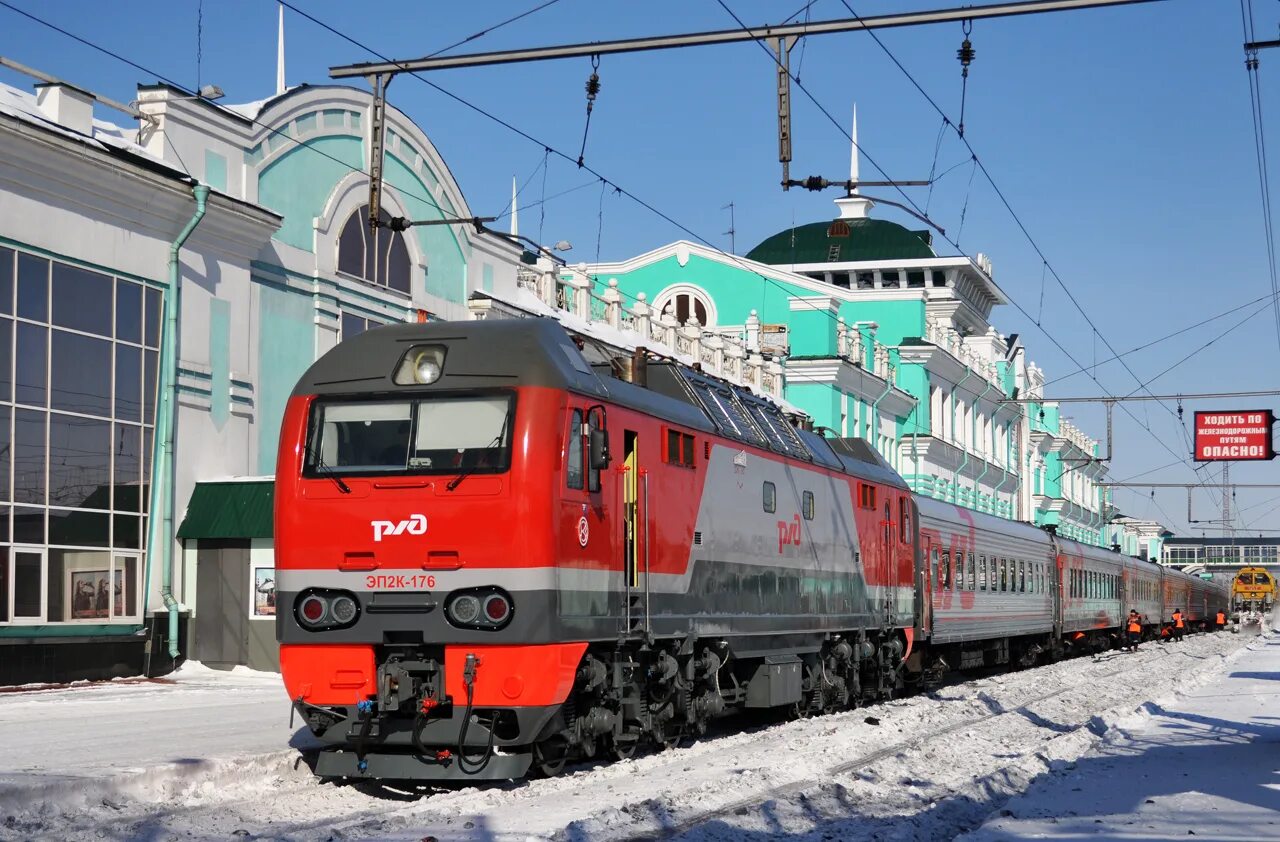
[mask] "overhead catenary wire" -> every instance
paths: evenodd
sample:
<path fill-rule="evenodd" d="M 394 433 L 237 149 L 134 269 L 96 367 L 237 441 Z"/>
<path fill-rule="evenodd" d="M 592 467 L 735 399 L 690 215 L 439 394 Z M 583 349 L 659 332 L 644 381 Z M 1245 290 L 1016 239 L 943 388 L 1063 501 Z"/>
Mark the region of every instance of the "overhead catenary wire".
<path fill-rule="evenodd" d="M 1268 265 L 1269 281 L 1273 295 L 1277 295 L 1273 307 L 1274 320 L 1278 345 L 1280 347 L 1280 277 L 1277 272 L 1277 252 L 1275 240 L 1273 205 L 1271 198 L 1268 160 L 1260 84 L 1258 52 L 1256 48 L 1247 52 L 1245 64 L 1249 85 L 1252 124 L 1260 190 L 1264 236 Z M 1255 41 L 1252 8 L 1252 0 L 1240 0 L 1241 17 L 1246 43 Z"/>
<path fill-rule="evenodd" d="M 1260 314 L 1272 308 L 1272 304 L 1268 302 L 1241 320 L 1232 325 L 1222 332 L 1196 348 L 1141 384 L 1139 388 L 1129 393 L 1126 397 L 1131 397 L 1139 391 L 1143 390 L 1165 375 L 1177 368 L 1195 356 L 1232 333 Z"/>
<path fill-rule="evenodd" d="M 525 11 L 507 18 L 497 23 L 484 28 L 464 38 L 438 50 L 425 57 L 430 58 L 436 57 L 473 41 L 504 27 L 560 2 L 560 0 L 543 0 L 545 1 Z"/>

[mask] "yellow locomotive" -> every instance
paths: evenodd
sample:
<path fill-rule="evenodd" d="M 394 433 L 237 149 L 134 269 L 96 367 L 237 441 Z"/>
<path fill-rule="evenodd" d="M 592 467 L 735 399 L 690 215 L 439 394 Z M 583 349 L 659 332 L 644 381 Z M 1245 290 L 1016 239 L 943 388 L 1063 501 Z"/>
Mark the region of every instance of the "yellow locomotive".
<path fill-rule="evenodd" d="M 1235 611 L 1269 611 L 1274 604 L 1276 593 L 1276 580 L 1264 567 L 1244 567 L 1237 574 L 1233 581 L 1232 592 L 1232 606 Z"/>

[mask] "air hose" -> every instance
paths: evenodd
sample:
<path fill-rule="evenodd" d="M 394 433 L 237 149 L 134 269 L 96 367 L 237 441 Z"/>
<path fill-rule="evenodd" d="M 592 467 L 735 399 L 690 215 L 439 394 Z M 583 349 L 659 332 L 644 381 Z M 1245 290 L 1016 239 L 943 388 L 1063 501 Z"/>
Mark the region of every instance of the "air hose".
<path fill-rule="evenodd" d="M 373 702 L 369 700 L 363 700 L 357 703 L 357 709 L 360 714 L 360 729 L 355 744 L 358 771 L 363 772 L 367 769 L 366 755 L 368 739 L 370 735 L 373 723 Z"/>
<path fill-rule="evenodd" d="M 473 653 L 468 653 L 463 673 L 463 680 L 466 688 L 467 700 L 462 726 L 460 731 L 457 756 L 459 770 L 465 774 L 478 774 L 486 768 L 494 753 L 494 747 L 496 724 L 496 712 L 490 724 L 488 744 L 483 755 L 477 760 L 470 759 L 465 752 L 465 740 L 473 709 L 474 683 L 479 660 Z M 471 768 L 467 768 L 471 764 L 478 764 Z"/>

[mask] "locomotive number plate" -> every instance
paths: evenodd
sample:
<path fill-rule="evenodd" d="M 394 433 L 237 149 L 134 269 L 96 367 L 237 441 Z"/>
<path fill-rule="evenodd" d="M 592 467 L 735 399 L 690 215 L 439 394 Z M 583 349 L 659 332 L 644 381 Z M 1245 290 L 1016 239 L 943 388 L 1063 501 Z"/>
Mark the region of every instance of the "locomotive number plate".
<path fill-rule="evenodd" d="M 436 576 L 427 574 L 378 574 L 365 576 L 365 587 L 369 590 L 419 590 L 436 588 Z"/>

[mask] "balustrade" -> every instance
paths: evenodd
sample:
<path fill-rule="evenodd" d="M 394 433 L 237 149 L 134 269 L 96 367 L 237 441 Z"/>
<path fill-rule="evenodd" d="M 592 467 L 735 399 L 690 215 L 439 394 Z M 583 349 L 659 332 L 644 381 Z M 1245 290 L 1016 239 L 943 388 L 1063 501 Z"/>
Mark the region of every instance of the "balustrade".
<path fill-rule="evenodd" d="M 517 271 L 517 284 L 535 295 L 548 306 L 574 315 L 586 321 L 603 324 L 636 334 L 639 342 L 665 346 L 668 353 L 700 366 L 704 371 L 751 387 L 757 391 L 778 398 L 782 398 L 784 383 L 783 366 L 775 360 L 766 360 L 759 352 L 760 320 L 753 310 L 743 329 L 719 330 L 705 328 L 692 318 L 682 325 L 673 315 L 655 312 L 644 293 L 639 293 L 630 307 L 625 304 L 616 279 L 610 279 L 602 292 L 596 294 L 594 280 L 587 274 L 585 264 L 558 269 L 545 260 L 536 269 L 523 267 Z"/>

